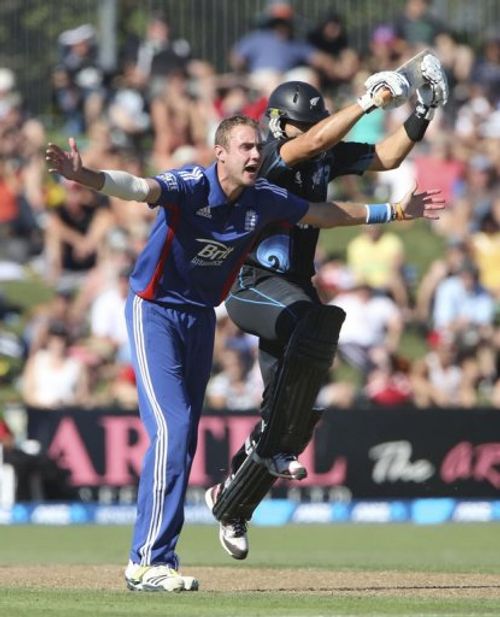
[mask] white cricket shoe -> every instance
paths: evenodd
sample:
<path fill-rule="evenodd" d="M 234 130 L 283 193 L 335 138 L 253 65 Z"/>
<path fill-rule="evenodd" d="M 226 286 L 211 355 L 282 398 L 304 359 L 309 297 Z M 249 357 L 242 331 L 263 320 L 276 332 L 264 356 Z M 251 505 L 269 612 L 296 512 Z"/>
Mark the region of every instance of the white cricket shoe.
<path fill-rule="evenodd" d="M 168 592 L 194 591 L 198 590 L 199 584 L 196 578 L 189 576 L 182 576 L 175 569 L 165 565 L 161 565 L 143 566 L 129 562 L 125 572 L 125 578 L 128 588 L 133 591 Z"/>
<path fill-rule="evenodd" d="M 260 462 L 265 465 L 270 474 L 276 477 L 292 480 L 301 480 L 307 477 L 307 470 L 294 454 L 279 453 L 269 458 L 261 458 Z"/>
<path fill-rule="evenodd" d="M 249 548 L 247 533 L 247 524 L 244 519 L 238 518 L 224 523 L 220 522 L 219 529 L 219 540 L 224 550 L 232 557 L 238 560 L 242 560 L 247 557 Z M 205 493 L 205 501 L 211 512 L 223 487 L 220 483 L 208 489 Z"/>

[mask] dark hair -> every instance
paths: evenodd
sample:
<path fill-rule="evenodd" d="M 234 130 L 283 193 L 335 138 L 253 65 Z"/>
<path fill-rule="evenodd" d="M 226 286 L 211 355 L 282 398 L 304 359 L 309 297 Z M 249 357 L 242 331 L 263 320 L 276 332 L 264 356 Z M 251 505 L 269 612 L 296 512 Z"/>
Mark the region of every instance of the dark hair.
<path fill-rule="evenodd" d="M 48 331 L 49 335 L 53 336 L 57 336 L 63 338 L 67 341 L 69 340 L 69 331 L 66 325 L 63 321 L 58 320 L 54 320 L 49 323 Z"/>
<path fill-rule="evenodd" d="M 259 125 L 255 120 L 243 115 L 235 115 L 223 120 L 218 127 L 215 134 L 215 145 L 219 145 L 225 148 L 227 148 L 230 132 L 237 126 L 248 126 L 259 132 Z"/>

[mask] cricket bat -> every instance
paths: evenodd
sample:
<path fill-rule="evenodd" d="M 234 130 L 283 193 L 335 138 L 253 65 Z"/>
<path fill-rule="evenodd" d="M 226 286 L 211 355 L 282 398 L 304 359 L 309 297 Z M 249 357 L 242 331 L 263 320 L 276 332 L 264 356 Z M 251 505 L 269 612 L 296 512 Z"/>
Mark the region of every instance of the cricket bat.
<path fill-rule="evenodd" d="M 416 89 L 424 84 L 424 80 L 422 76 L 422 59 L 428 55 L 435 55 L 428 49 L 424 49 L 396 69 L 396 71 L 406 77 L 410 85 L 410 95 L 414 93 Z M 373 99 L 377 106 L 382 106 L 390 100 L 392 95 L 390 90 L 386 88 L 380 88 L 374 95 Z"/>

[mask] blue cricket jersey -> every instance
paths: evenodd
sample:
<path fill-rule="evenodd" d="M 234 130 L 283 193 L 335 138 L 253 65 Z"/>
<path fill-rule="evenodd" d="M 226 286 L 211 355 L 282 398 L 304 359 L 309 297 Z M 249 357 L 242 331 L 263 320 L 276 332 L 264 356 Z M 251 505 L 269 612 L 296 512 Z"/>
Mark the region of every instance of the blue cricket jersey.
<path fill-rule="evenodd" d="M 215 307 L 224 300 L 245 258 L 262 229 L 268 225 L 279 221 L 294 225 L 306 214 L 309 203 L 260 177 L 252 187 L 247 187 L 235 202 L 229 202 L 218 181 L 216 163 L 205 169 L 199 166 L 168 171 L 155 176 L 161 187 L 161 195 L 156 204 L 160 209 L 146 245 L 138 258 L 130 280 L 131 289 L 143 299 L 173 305 L 186 305 L 204 307 Z"/>

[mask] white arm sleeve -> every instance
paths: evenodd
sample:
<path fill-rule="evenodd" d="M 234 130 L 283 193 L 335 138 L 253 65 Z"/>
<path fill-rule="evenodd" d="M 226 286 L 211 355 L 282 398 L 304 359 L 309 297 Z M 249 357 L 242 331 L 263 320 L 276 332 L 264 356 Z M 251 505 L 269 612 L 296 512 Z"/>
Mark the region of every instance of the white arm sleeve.
<path fill-rule="evenodd" d="M 124 200 L 146 201 L 147 196 L 149 195 L 150 189 L 146 179 L 135 176 L 127 172 L 116 170 L 103 170 L 105 180 L 100 192 L 112 197 L 117 197 Z"/>

